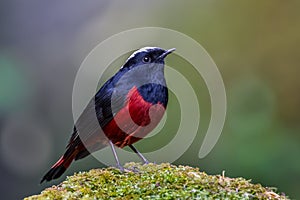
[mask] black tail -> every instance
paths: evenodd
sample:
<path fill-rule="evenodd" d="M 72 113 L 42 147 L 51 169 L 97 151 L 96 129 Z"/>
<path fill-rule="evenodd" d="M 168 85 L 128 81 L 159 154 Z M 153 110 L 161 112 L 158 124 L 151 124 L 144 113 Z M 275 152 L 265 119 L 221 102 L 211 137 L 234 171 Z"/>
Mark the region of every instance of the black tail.
<path fill-rule="evenodd" d="M 50 181 L 54 179 L 59 178 L 66 170 L 70 165 L 71 163 L 74 159 L 77 154 L 77 151 L 72 148 L 73 149 L 69 148 L 68 149 L 65 153 L 51 168 L 43 177 L 40 182 L 41 183 L 45 181 Z"/>
<path fill-rule="evenodd" d="M 43 183 L 45 181 L 50 181 L 54 179 L 59 178 L 66 170 L 67 169 L 63 166 L 57 166 L 59 167 L 52 168 L 47 172 L 41 180 L 40 183 Z"/>

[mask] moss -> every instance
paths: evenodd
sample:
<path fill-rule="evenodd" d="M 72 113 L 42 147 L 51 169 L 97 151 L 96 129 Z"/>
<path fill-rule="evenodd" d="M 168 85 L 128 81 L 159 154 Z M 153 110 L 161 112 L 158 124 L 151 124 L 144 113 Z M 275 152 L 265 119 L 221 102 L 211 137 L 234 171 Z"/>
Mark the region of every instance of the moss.
<path fill-rule="evenodd" d="M 274 188 L 269 188 L 263 187 L 259 184 L 253 184 L 248 180 L 241 178 L 229 178 L 222 175 L 208 175 L 203 172 L 199 172 L 199 169 L 186 166 L 176 166 L 165 163 L 159 165 L 155 164 L 142 165 L 135 163 L 129 163 L 124 166 L 131 171 L 122 173 L 117 169 L 111 167 L 103 169 L 93 169 L 88 172 L 81 172 L 69 177 L 59 185 L 48 188 L 41 192 L 42 193 L 24 199 L 28 200 L 53 199 L 288 199 L 286 196 L 277 194 Z"/>

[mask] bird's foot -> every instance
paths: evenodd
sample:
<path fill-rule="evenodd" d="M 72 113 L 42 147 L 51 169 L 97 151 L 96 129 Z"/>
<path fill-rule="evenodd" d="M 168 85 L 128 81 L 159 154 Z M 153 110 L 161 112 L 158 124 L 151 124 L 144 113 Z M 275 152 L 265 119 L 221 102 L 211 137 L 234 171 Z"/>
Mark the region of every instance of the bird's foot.
<path fill-rule="evenodd" d="M 141 172 L 140 171 L 136 166 L 132 166 L 129 168 L 127 168 L 130 172 L 137 173 Z"/>
<path fill-rule="evenodd" d="M 125 169 L 122 165 L 118 164 L 117 163 L 116 168 L 118 168 L 121 172 L 125 172 Z"/>
<path fill-rule="evenodd" d="M 136 172 L 136 170 L 135 170 L 132 168 L 133 169 L 125 168 L 121 165 L 116 165 L 116 168 L 120 170 L 120 172 L 124 173 L 125 172 Z"/>
<path fill-rule="evenodd" d="M 142 157 L 143 164 L 146 165 L 150 163 L 145 157 Z"/>
<path fill-rule="evenodd" d="M 154 164 L 158 164 L 155 162 L 151 162 L 147 160 L 146 161 L 145 160 L 143 164 L 146 165 L 151 163 Z"/>

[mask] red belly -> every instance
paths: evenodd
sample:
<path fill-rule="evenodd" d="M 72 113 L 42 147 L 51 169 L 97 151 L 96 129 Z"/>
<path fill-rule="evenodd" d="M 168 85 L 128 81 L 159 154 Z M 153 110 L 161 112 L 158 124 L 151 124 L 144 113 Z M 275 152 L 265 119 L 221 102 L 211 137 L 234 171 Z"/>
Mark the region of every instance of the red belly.
<path fill-rule="evenodd" d="M 149 133 L 157 126 L 163 116 L 165 109 L 163 105 L 159 103 L 154 105 L 144 100 L 138 91 L 137 88 L 133 88 L 129 93 L 127 102 L 124 108 L 119 111 L 114 117 L 114 119 L 107 124 L 103 129 L 106 136 L 117 146 L 121 148 L 134 143 L 146 136 Z"/>

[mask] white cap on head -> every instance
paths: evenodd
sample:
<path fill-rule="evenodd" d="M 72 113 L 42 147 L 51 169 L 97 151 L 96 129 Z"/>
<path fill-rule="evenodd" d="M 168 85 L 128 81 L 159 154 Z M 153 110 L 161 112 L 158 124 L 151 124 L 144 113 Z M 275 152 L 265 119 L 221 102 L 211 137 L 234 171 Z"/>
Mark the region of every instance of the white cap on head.
<path fill-rule="evenodd" d="M 127 58 L 126 62 L 137 54 L 143 52 L 147 52 L 151 50 L 158 49 L 162 49 L 158 47 L 144 47 L 142 48 L 141 48 L 132 53 L 128 59 Z"/>

